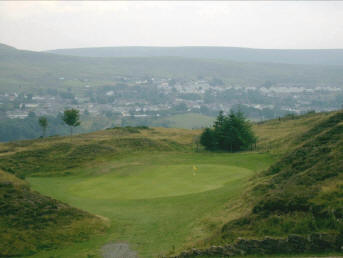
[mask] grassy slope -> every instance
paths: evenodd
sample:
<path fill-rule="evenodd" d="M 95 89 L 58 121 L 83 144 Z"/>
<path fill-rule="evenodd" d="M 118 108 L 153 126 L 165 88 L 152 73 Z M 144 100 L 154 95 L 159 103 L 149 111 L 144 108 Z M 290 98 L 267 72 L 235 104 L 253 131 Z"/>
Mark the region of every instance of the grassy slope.
<path fill-rule="evenodd" d="M 302 142 L 296 141 L 296 139 L 319 123 L 326 120 L 333 113 L 310 113 L 305 115 L 299 116 L 287 116 L 280 119 L 275 119 L 267 121 L 260 123 L 253 124 L 253 129 L 256 134 L 258 138 L 257 150 L 262 152 L 266 151 L 279 156 L 286 153 L 290 151 L 300 144 Z"/>
<path fill-rule="evenodd" d="M 44 250 L 65 247 L 71 244 L 67 242 L 81 242 L 89 239 L 89 235 L 104 231 L 105 225 L 101 219 L 80 210 L 71 207 L 65 204 L 30 190 L 26 182 L 19 179 L 13 175 L 7 173 L 0 170 L 0 257 L 5 256 L 28 255 Z"/>
<path fill-rule="evenodd" d="M 192 136 L 198 134 L 198 132 L 179 129 L 163 129 L 165 128 L 139 130 L 135 128 L 119 128 L 87 134 L 78 135 L 71 137 L 54 137 L 38 140 L 28 140 L 8 143 L 0 145 L 0 168 L 19 176 L 36 175 L 68 174 L 69 170 L 75 168 L 87 165 L 94 165 L 105 160 L 118 158 L 133 153 L 131 152 L 148 151 L 154 152 L 161 151 L 174 151 L 187 149 L 191 149 Z"/>
<path fill-rule="evenodd" d="M 204 241 L 197 242 L 197 246 L 202 248 L 212 245 L 234 243 L 238 237 L 253 238 L 262 238 L 266 236 L 277 237 L 284 237 L 290 234 L 306 235 L 317 233 L 332 234 L 319 246 L 315 246 L 312 251 L 335 250 L 343 243 L 343 212 L 342 208 L 343 198 L 343 178 L 342 174 L 343 168 L 342 164 L 343 156 L 343 112 L 325 114 L 313 114 L 293 120 L 281 121 L 270 121 L 264 124 L 255 126 L 262 140 L 269 147 L 270 151 L 282 156 L 274 165 L 254 179 L 256 185 L 248 191 L 244 197 L 246 202 L 250 205 L 250 211 L 240 218 L 228 221 L 211 236 Z M 271 128 L 278 133 L 271 135 Z"/>
<path fill-rule="evenodd" d="M 74 136 L 72 140 L 64 137 L 54 137 L 41 140 L 33 140 L 13 142 L 0 145 L 0 165 L 6 172 L 1 173 L 1 181 L 19 180 L 11 174 L 23 177 L 30 175 L 41 175 L 45 176 L 69 174 L 72 169 L 88 166 L 94 168 L 105 161 L 119 158 L 135 151 L 157 151 L 161 150 L 170 151 L 188 148 L 183 145 L 191 144 L 192 132 L 183 130 L 170 130 L 165 134 L 165 129 L 147 130 L 140 131 L 134 128 L 127 129 L 116 129 L 90 134 Z M 5 184 L 0 190 L 1 211 L 0 224 L 7 226 L 1 227 L 1 246 L 2 254 L 27 254 L 53 247 L 64 246 L 69 242 L 79 242 L 86 239 L 91 232 L 103 231 L 104 227 L 102 220 L 58 202 L 31 191 L 25 186 L 18 186 L 12 187 L 12 184 Z M 28 223 L 33 227 L 27 228 Z M 15 241 L 17 235 L 21 236 Z M 14 212 L 18 209 L 22 212 Z M 90 252 L 86 250 L 84 255 Z M 98 214 L 95 210 L 93 214 Z"/>

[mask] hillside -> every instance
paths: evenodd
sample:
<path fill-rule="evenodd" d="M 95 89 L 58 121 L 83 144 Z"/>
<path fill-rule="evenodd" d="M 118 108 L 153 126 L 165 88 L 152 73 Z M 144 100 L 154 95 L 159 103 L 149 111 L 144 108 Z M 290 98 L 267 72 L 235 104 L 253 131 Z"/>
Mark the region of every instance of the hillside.
<path fill-rule="evenodd" d="M 253 125 L 253 129 L 257 135 L 258 139 L 257 150 L 262 152 L 266 151 L 278 156 L 285 154 L 297 147 L 302 142 L 297 140 L 303 134 L 318 124 L 324 121 L 329 118 L 332 114 L 331 112 L 311 113 L 311 112 L 304 115 L 288 115 L 281 118 L 255 123 Z"/>
<path fill-rule="evenodd" d="M 166 129 L 162 128 L 156 129 L 128 127 L 126 128 L 115 128 L 88 134 L 75 135 L 72 139 L 68 137 L 50 137 L 45 139 L 35 140 L 28 140 L 8 143 L 0 145 L 0 168 L 21 177 L 32 175 L 51 176 L 51 173 L 58 174 L 74 168 L 79 168 L 87 165 L 108 159 L 118 158 L 123 155 L 127 155 L 132 152 L 148 151 L 155 152 L 162 151 L 191 150 L 192 136 L 198 132 L 179 129 Z"/>
<path fill-rule="evenodd" d="M 81 210 L 73 208 L 66 204 L 40 194 L 31 190 L 27 182 L 21 180 L 11 174 L 5 172 L 0 170 L 0 257 L 30 255 L 45 250 L 64 247 L 76 242 L 81 242 L 89 239 L 90 235 L 102 233 L 106 228 L 105 224 L 101 219 Z"/>
<path fill-rule="evenodd" d="M 343 138 L 343 112 L 335 112 L 323 117 L 307 130 L 294 137 L 285 138 L 292 143 L 293 148 L 284 153 L 281 159 L 255 178 L 251 188 L 244 197 L 246 204 L 250 202 L 250 206 L 245 215 L 227 222 L 209 238 L 198 243 L 203 248 L 181 253 L 183 258 L 197 254 L 209 255 L 250 254 L 301 253 L 340 252 L 343 245 L 343 212 L 342 208 L 343 198 L 343 168 L 342 164 L 343 152 L 342 148 Z"/>
<path fill-rule="evenodd" d="M 299 64 L 341 65 L 343 65 L 343 49 L 320 49 L 308 50 L 256 49 L 233 47 L 95 47 L 93 48 L 86 48 L 64 49 L 51 50 L 46 52 L 58 54 L 77 56 L 100 57 L 159 57 L 164 56 L 190 58 L 221 59 L 242 62 L 278 63 Z"/>
<path fill-rule="evenodd" d="M 25 91 L 52 88 L 56 89 L 81 88 L 85 86 L 83 79 L 87 79 L 87 83 L 93 86 L 104 85 L 112 85 L 121 76 L 137 77 L 152 76 L 156 77 L 196 79 L 200 76 L 209 78 L 218 77 L 229 83 L 245 85 L 255 84 L 259 85 L 268 80 L 281 83 L 315 83 L 330 84 L 334 86 L 341 86 L 340 82 L 343 80 L 342 66 L 298 65 L 263 63 L 252 63 L 236 62 L 225 60 L 173 57 L 113 57 L 109 58 L 97 57 L 79 57 L 21 50 L 1 45 L 0 50 L 0 82 L 2 91 Z"/>

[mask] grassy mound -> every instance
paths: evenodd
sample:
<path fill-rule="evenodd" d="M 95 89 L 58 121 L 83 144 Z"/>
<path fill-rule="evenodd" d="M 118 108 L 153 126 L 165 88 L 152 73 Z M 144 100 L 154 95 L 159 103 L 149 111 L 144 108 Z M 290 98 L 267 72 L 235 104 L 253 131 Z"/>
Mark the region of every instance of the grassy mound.
<path fill-rule="evenodd" d="M 159 151 L 175 151 L 190 148 L 191 137 L 195 132 L 184 130 L 173 129 L 169 130 L 161 128 L 157 129 L 126 127 L 128 128 L 114 128 L 89 134 L 77 135 L 72 138 L 68 137 L 55 137 L 44 139 L 23 141 L 4 144 L 0 146 L 0 168 L 7 172 L 12 173 L 22 178 L 29 175 L 33 175 L 46 176 L 59 174 L 60 175 L 68 174 L 68 169 L 83 167 L 99 160 L 112 159 L 135 152 L 146 151 L 154 152 Z"/>
<path fill-rule="evenodd" d="M 214 236 L 213 242 L 230 243 L 241 237 L 250 239 L 254 238 L 261 239 L 267 236 L 279 238 L 288 237 L 293 234 L 306 237 L 315 235 L 326 236 L 326 239 L 316 244 L 310 243 L 309 251 L 339 251 L 343 243 L 343 141 L 343 112 L 332 113 L 318 122 L 308 131 L 294 138 L 293 146 L 296 146 L 292 151 L 286 154 L 278 161 L 256 179 L 259 182 L 249 194 L 252 204 L 252 209 L 250 213 L 238 219 L 229 222 L 223 226 L 219 235 Z M 284 251 L 281 247 L 277 248 L 271 246 L 274 252 L 280 252 Z M 296 250 L 300 252 L 306 250 L 304 243 L 303 249 Z"/>
<path fill-rule="evenodd" d="M 16 256 L 29 255 L 45 249 L 51 249 L 68 245 L 69 242 L 78 242 L 87 240 L 91 234 L 105 230 L 105 225 L 100 219 L 80 210 L 73 208 L 68 205 L 35 192 L 31 191 L 27 183 L 5 172 L 0 170 L 0 256 Z"/>
<path fill-rule="evenodd" d="M 303 135 L 316 126 L 316 125 L 325 121 L 329 118 L 332 113 L 307 113 L 309 114 L 296 116 L 292 115 L 287 116 L 277 119 L 270 120 L 253 124 L 253 129 L 258 137 L 257 150 L 261 152 L 265 152 L 266 151 L 279 156 L 287 153 L 293 150 L 300 145 L 303 141 L 301 137 Z"/>

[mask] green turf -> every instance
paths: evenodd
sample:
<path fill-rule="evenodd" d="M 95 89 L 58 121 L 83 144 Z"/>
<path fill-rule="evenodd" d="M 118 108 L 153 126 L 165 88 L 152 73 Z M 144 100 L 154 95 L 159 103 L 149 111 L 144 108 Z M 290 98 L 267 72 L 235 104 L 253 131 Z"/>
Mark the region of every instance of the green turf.
<path fill-rule="evenodd" d="M 244 191 L 250 178 L 257 172 L 268 167 L 273 162 L 272 158 L 266 154 L 248 153 L 235 154 L 191 153 L 157 153 L 153 155 L 142 153 L 124 159 L 109 161 L 92 168 L 78 169 L 72 176 L 58 177 L 32 177 L 28 179 L 33 189 L 95 214 L 107 217 L 111 222 L 111 226 L 106 234 L 93 238 L 87 242 L 72 245 L 61 250 L 53 250 L 40 253 L 35 257 L 90 257 L 99 255 L 99 248 L 104 244 L 111 241 L 115 242 L 120 241 L 126 242 L 143 257 L 155 257 L 161 254 L 166 254 L 175 249 L 180 249 L 187 240 L 195 226 L 205 217 L 217 213 L 229 205 L 231 201 L 240 196 Z M 192 167 L 197 166 L 197 171 Z"/>
<path fill-rule="evenodd" d="M 195 167 L 188 165 L 131 166 L 120 169 L 113 169 L 112 173 L 87 179 L 72 186 L 67 190 L 81 198 L 100 199 L 147 199 L 159 197 L 165 197 L 183 195 L 212 190 L 221 187 L 226 183 L 231 182 L 251 173 L 251 171 L 247 169 L 231 166 L 222 165 L 204 164 Z"/>

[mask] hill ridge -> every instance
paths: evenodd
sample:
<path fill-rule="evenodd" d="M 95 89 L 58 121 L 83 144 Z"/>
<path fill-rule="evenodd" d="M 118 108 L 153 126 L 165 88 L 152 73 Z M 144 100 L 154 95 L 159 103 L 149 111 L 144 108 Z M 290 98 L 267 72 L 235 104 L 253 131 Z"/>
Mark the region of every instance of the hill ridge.
<path fill-rule="evenodd" d="M 219 59 L 242 62 L 275 63 L 298 64 L 311 64 L 334 65 L 343 65 L 342 59 L 343 53 L 343 49 L 264 49 L 241 47 L 209 46 L 186 46 L 168 47 L 140 46 L 121 46 L 109 47 L 99 47 L 73 48 L 49 50 L 45 51 L 51 53 L 78 56 L 101 57 L 165 57 L 169 56 L 194 58 Z"/>
<path fill-rule="evenodd" d="M 232 85 L 237 84 L 244 86 L 249 85 L 261 85 L 267 81 L 274 81 L 279 83 L 312 84 L 319 82 L 325 84 L 340 87 L 343 79 L 343 65 L 322 65 L 274 63 L 259 63 L 224 60 L 214 58 L 208 59 L 187 57 L 87 57 L 60 55 L 52 53 L 0 48 L 0 78 L 4 92 L 25 91 L 52 88 L 66 89 L 71 86 L 81 90 L 85 85 L 82 79 L 87 78 L 88 83 L 93 86 L 111 85 L 118 80 L 118 76 L 129 76 L 135 78 L 140 78 L 147 76 L 162 78 L 173 78 L 196 79 L 200 76 L 211 78 L 220 78 Z M 335 58 L 340 56 L 335 54 Z M 15 68 L 16 73 L 12 73 Z"/>

